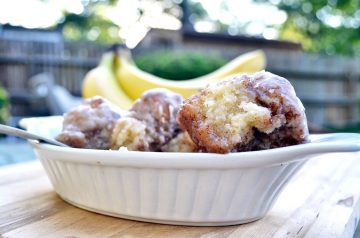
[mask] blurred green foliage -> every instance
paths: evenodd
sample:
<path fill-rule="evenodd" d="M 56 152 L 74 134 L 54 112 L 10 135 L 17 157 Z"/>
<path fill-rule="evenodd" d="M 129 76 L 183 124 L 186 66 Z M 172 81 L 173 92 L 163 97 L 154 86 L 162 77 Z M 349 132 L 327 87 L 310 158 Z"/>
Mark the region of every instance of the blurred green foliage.
<path fill-rule="evenodd" d="M 9 109 L 9 102 L 7 93 L 4 88 L 0 86 L 0 122 L 1 124 L 5 124 L 8 120 L 10 116 Z"/>
<path fill-rule="evenodd" d="M 271 4 L 287 13 L 287 19 L 284 24 L 280 27 L 280 38 L 300 42 L 306 51 L 322 53 L 329 55 L 338 54 L 356 56 L 360 56 L 360 0 L 319 0 L 315 1 L 307 0 L 277 0 L 275 1 L 270 1 Z M 269 2 L 265 0 L 253 0 L 257 2 Z"/>
<path fill-rule="evenodd" d="M 119 34 L 120 27 L 104 16 L 103 12 L 105 12 L 107 7 L 114 5 L 118 1 L 110 0 L 103 0 L 99 1 L 91 0 L 83 1 L 83 5 L 84 9 L 80 14 L 65 12 L 63 14 L 63 19 L 58 23 L 57 27 L 61 29 L 66 39 L 73 40 L 84 40 L 95 41 L 101 43 L 105 43 L 109 44 L 121 42 Z"/>
<path fill-rule="evenodd" d="M 117 43 L 126 41 L 125 33 L 129 28 L 138 27 L 140 22 L 145 28 L 149 29 L 153 27 L 152 18 L 154 18 L 154 6 L 156 6 L 156 14 L 167 16 L 171 16 L 180 20 L 182 16 L 182 8 L 185 1 L 173 0 L 145 0 L 147 1 L 137 0 L 131 4 L 136 6 L 136 7 L 131 14 L 122 16 L 125 20 L 114 20 L 114 12 L 122 4 L 130 4 L 125 1 L 117 0 L 83 0 L 81 1 L 83 9 L 80 13 L 76 13 L 64 11 L 63 16 L 55 27 L 61 29 L 65 38 L 69 40 L 86 40 L 109 44 Z M 201 3 L 194 1 L 187 1 L 188 8 L 191 10 L 191 14 L 192 22 L 206 18 L 208 15 Z"/>
<path fill-rule="evenodd" d="M 181 12 L 180 1 L 176 0 L 147 0 L 145 1 L 137 0 L 130 3 L 132 1 L 110 0 L 81 0 L 83 10 L 79 13 L 65 12 L 64 10 L 62 19 L 58 23 L 56 27 L 61 29 L 65 38 L 71 40 L 86 40 L 109 44 L 117 43 L 126 41 L 126 36 L 129 29 L 139 26 L 139 23 L 150 30 L 152 24 L 151 20 L 154 16 L 154 7 L 155 5 L 157 14 L 161 15 L 165 14 L 180 19 L 181 17 Z M 115 14 L 121 16 L 116 12 L 123 4 L 128 4 L 136 6 L 131 13 L 122 16 L 123 19 L 114 17 Z M 200 3 L 193 3 L 189 5 L 194 11 L 193 16 L 204 16 L 206 12 Z"/>
<path fill-rule="evenodd" d="M 315 1 L 307 0 L 252 0 L 256 3 L 263 3 L 269 7 L 273 6 L 286 13 L 286 20 L 282 23 L 267 23 L 266 19 L 262 24 L 267 28 L 279 31 L 279 38 L 293 41 L 301 43 L 303 47 L 306 51 L 326 54 L 329 55 L 337 54 L 355 56 L 360 56 L 360 0 L 319 0 Z M 124 41 L 125 35 L 119 33 L 123 32 L 123 25 L 118 22 L 113 22 L 108 15 L 112 8 L 122 2 L 119 0 L 82 0 L 84 10 L 79 14 L 64 12 L 64 16 L 62 20 L 58 25 L 63 31 L 65 38 L 76 40 L 89 40 L 104 43 L 116 43 Z M 252 34 L 248 29 L 249 22 L 243 22 L 241 16 L 234 16 L 230 15 L 227 17 L 235 19 L 235 22 L 224 22 L 219 19 L 211 19 L 208 13 L 199 1 L 189 0 L 186 5 L 188 19 L 184 19 L 187 23 L 193 24 L 199 21 L 211 22 L 219 32 L 232 32 L 232 34 Z M 135 18 L 131 21 L 146 25 L 147 28 L 151 28 L 148 18 L 152 16 L 152 6 L 155 5 L 165 14 L 170 15 L 180 20 L 183 15 L 185 1 L 171 0 L 154 0 L 140 1 L 136 1 Z M 220 1 L 220 8 L 224 10 L 224 13 L 230 12 L 226 1 Z M 132 24 L 124 28 L 131 28 Z M 270 19 L 273 16 L 265 16 Z"/>
<path fill-rule="evenodd" d="M 138 67 L 143 70 L 150 73 L 163 78 L 174 80 L 183 80 L 190 79 L 204 75 L 212 72 L 225 64 L 226 64 L 226 60 L 221 57 L 221 56 L 213 54 L 214 55 L 206 55 L 201 53 L 189 52 L 157 51 L 159 52 L 147 53 L 139 56 L 135 58 L 135 62 Z"/>
<path fill-rule="evenodd" d="M 199 53 L 187 52 L 159 51 L 157 52 L 144 54 L 135 58 L 135 62 L 138 67 L 143 70 L 150 73 L 163 78 L 174 80 L 181 80 L 190 79 L 204 75 L 212 72 L 217 69 L 226 64 L 226 60 L 218 55 L 207 55 Z"/>
<path fill-rule="evenodd" d="M 84 14 L 82 15 L 78 15 L 71 13 L 64 15 L 64 22 L 60 26 L 65 37 L 69 40 L 81 40 L 88 41 L 86 40 L 95 41 L 101 43 L 106 43 L 110 44 L 119 42 L 121 40 L 119 36 L 119 27 L 114 24 L 110 21 L 99 16 L 95 14 L 89 15 Z"/>

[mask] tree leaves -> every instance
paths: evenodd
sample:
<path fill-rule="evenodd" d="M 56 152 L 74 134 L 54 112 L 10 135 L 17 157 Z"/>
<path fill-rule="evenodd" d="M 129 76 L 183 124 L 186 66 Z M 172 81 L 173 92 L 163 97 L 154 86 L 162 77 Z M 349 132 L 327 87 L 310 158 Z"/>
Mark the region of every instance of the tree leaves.
<path fill-rule="evenodd" d="M 280 37 L 283 39 L 296 41 L 301 43 L 306 51 L 315 52 L 331 55 L 336 54 L 356 56 L 360 56 L 360 12 L 359 8 L 360 4 L 359 0 L 319 0 L 315 1 L 305 0 L 300 0 L 296 1 L 290 0 L 280 0 L 275 6 L 287 13 L 288 17 L 286 21 L 281 28 Z M 264 0 L 255 0 L 258 2 L 268 2 Z"/>

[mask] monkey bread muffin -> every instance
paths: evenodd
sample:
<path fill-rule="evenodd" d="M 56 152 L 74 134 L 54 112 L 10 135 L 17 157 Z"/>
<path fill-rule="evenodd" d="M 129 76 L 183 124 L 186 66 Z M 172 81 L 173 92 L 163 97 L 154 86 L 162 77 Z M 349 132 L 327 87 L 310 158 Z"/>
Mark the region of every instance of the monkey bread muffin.
<path fill-rule="evenodd" d="M 122 147 L 127 147 L 128 150 L 147 151 L 161 151 L 163 146 L 178 135 L 181 131 L 181 130 L 176 120 L 176 116 L 183 99 L 181 95 L 165 89 L 154 89 L 146 91 L 139 99 L 137 99 L 130 109 L 127 117 L 124 117 L 117 121 L 111 140 L 111 149 L 118 149 Z"/>
<path fill-rule="evenodd" d="M 92 98 L 87 99 L 82 103 L 68 112 L 64 114 L 63 128 L 61 133 L 57 136 L 57 140 L 66 144 L 72 147 L 78 148 L 101 149 L 110 149 L 110 138 L 116 121 L 121 117 L 122 111 L 103 98 L 97 96 Z"/>
<path fill-rule="evenodd" d="M 188 132 L 191 138 L 198 147 L 204 152 L 223 153 L 258 150 L 274 148 L 304 143 L 308 140 L 308 130 L 305 112 L 302 103 L 297 97 L 293 88 L 289 81 L 284 78 L 268 72 L 263 71 L 252 75 L 245 74 L 234 77 L 209 86 L 198 93 L 185 100 L 178 113 L 177 120 L 182 128 Z"/>

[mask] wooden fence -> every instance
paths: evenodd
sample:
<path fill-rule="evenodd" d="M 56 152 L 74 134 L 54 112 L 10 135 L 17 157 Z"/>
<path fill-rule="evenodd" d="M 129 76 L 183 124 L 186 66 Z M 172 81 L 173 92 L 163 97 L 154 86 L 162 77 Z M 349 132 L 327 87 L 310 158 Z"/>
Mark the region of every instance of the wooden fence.
<path fill-rule="evenodd" d="M 45 72 L 52 74 L 56 84 L 63 86 L 69 90 L 73 95 L 80 95 L 81 89 L 81 83 L 84 76 L 91 68 L 95 67 L 101 55 L 105 50 L 107 46 L 84 42 L 39 42 L 26 40 L 8 40 L 0 39 L 0 81 L 10 93 L 12 100 L 12 115 L 19 116 L 27 116 L 31 114 L 46 114 L 47 112 L 38 108 L 38 103 L 32 103 L 37 99 L 32 97 L 29 91 L 29 78 L 37 74 Z M 31 108 L 34 104 L 37 108 Z"/>
<path fill-rule="evenodd" d="M 290 80 L 305 105 L 309 121 L 316 125 L 334 125 L 341 126 L 351 123 L 360 121 L 359 105 L 360 91 L 360 60 L 335 57 L 323 57 L 296 52 L 278 51 L 280 50 L 266 50 L 268 62 L 267 70 L 283 76 Z M 30 100 L 27 96 L 29 87 L 28 80 L 33 75 L 44 72 L 52 73 L 56 83 L 66 87 L 73 95 L 80 95 L 82 79 L 87 71 L 95 66 L 107 46 L 89 43 L 75 42 L 52 43 L 46 42 L 0 40 L 0 81 L 9 91 L 13 98 L 23 98 L 11 109 L 14 116 L 28 116 L 32 108 L 26 103 Z M 219 49 L 211 53 L 218 53 L 229 59 L 252 49 L 247 47 L 240 50 L 229 50 Z M 139 49 L 134 51 L 134 55 L 160 49 L 152 47 L 151 49 Z M 174 50 L 200 50 L 189 48 L 180 48 Z"/>
<path fill-rule="evenodd" d="M 27 79 L 33 75 L 44 72 L 52 73 L 57 83 L 69 89 L 76 94 L 80 93 L 81 80 L 86 72 L 97 64 L 99 57 L 107 47 L 95 44 L 77 42 L 51 43 L 47 42 L 19 41 L 14 41 L 0 40 L 0 73 L 1 81 L 5 87 L 11 90 L 15 89 L 20 90 L 28 88 Z"/>

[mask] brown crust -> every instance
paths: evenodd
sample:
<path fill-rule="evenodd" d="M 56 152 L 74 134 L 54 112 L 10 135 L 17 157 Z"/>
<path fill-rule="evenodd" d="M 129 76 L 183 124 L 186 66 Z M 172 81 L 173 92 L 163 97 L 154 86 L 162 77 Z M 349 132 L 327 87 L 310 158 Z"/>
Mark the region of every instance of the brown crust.
<path fill-rule="evenodd" d="M 293 88 L 287 80 L 279 76 L 266 72 L 260 72 L 254 75 L 242 75 L 219 83 L 214 87 L 208 87 L 184 101 L 178 113 L 177 120 L 181 127 L 188 132 L 194 142 L 205 152 L 224 153 L 240 151 L 247 151 L 273 148 L 303 143 L 307 141 L 308 131 L 304 109 Z M 271 118 L 267 120 L 263 118 L 264 127 L 267 127 L 276 121 L 281 121 L 281 126 L 277 127 L 269 133 L 265 133 L 254 127 L 250 133 L 240 135 L 244 142 L 233 143 L 233 137 L 237 136 L 224 129 L 220 123 L 215 124 L 206 116 L 209 109 L 203 104 L 208 97 L 213 95 L 219 86 L 224 86 L 228 89 L 236 87 L 241 89 L 247 96 L 247 100 L 270 110 L 271 114 Z M 222 102 L 218 100 L 214 103 L 220 105 Z M 255 118 L 256 120 L 262 118 Z"/>

